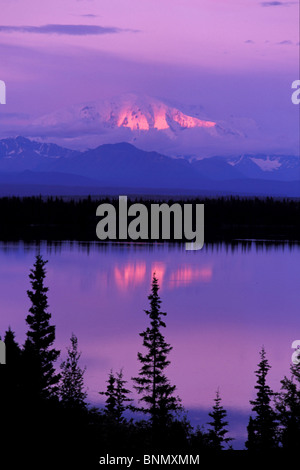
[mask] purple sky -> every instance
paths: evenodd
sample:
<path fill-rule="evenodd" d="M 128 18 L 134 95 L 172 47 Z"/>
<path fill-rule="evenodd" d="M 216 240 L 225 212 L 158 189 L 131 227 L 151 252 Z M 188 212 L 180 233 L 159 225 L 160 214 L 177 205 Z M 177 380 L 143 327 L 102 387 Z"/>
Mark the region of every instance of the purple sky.
<path fill-rule="evenodd" d="M 201 105 L 213 119 L 226 119 L 231 115 L 256 119 L 258 125 L 275 134 L 279 131 L 286 133 L 288 141 L 299 134 L 299 107 L 291 104 L 291 82 L 299 78 L 299 2 L 261 2 L 253 0 L 121 0 L 64 0 L 38 1 L 2 0 L 0 26 L 0 78 L 7 84 L 7 105 L 0 108 L 0 133 L 3 138 L 6 129 L 13 128 L 21 132 L 23 123 L 31 117 L 36 117 L 79 102 L 102 99 L 125 92 L 143 93 L 186 104 Z"/>

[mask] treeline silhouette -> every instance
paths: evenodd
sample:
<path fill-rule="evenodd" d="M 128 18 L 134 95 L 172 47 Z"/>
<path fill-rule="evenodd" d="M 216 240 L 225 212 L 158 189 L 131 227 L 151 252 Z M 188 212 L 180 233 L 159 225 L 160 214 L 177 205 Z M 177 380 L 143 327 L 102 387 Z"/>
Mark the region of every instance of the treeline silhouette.
<path fill-rule="evenodd" d="M 176 394 L 176 385 L 170 383 L 167 374 L 172 346 L 166 342 L 164 335 L 166 312 L 162 312 L 158 278 L 153 276 L 148 308 L 145 312 L 149 324 L 140 334 L 142 351 L 137 356 L 140 366 L 138 375 L 131 378 L 139 399 L 133 400 L 131 391 L 122 369 L 116 372 L 109 371 L 106 385 L 98 393 L 106 399 L 102 408 L 88 404 L 84 381 L 85 368 L 79 365 L 81 355 L 76 335 L 72 333 L 66 359 L 58 366 L 60 352 L 55 347 L 55 326 L 51 324 L 51 315 L 48 310 L 48 289 L 45 284 L 47 262 L 38 254 L 29 275 L 31 288 L 27 293 L 31 305 L 26 319 L 27 329 L 24 345 L 19 345 L 10 326 L 3 337 L 6 347 L 6 364 L 0 367 L 1 458 L 6 452 L 11 462 L 29 460 L 32 468 L 34 463 L 43 469 L 45 461 L 60 468 L 80 463 L 90 469 L 108 454 L 112 456 L 169 455 L 201 455 L 206 452 L 216 455 L 225 450 L 232 454 L 232 450 L 226 411 L 222 405 L 219 389 L 217 391 L 207 428 L 202 427 L 192 428 L 180 398 Z M 297 450 L 300 440 L 300 365 L 291 365 L 291 376 L 282 378 L 280 393 L 273 392 L 266 381 L 270 367 L 263 347 L 256 374 L 256 397 L 251 402 L 253 413 L 249 420 L 246 447 L 250 453 L 269 451 L 280 453 Z"/>
<path fill-rule="evenodd" d="M 133 198 L 128 198 L 128 204 L 135 202 L 144 203 L 149 209 L 150 203 L 161 203 L 166 202 L 170 205 L 174 203 L 204 203 L 205 209 L 205 242 L 222 241 L 229 241 L 239 239 L 253 239 L 300 240 L 300 201 L 289 199 L 224 197 L 215 199 L 194 199 L 168 200 Z M 108 202 L 117 207 L 118 203 L 118 198 L 94 198 L 88 197 L 81 199 L 75 198 L 67 199 L 50 197 L 46 198 L 38 197 L 5 197 L 0 199 L 0 211 L 1 215 L 0 240 L 80 240 L 97 241 L 96 232 L 96 226 L 100 219 L 96 215 L 96 209 L 99 204 Z"/>

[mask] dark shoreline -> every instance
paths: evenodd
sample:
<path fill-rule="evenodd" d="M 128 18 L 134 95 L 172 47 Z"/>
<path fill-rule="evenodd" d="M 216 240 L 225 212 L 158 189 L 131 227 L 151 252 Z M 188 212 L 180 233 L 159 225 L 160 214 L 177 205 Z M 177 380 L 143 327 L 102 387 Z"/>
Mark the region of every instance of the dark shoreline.
<path fill-rule="evenodd" d="M 207 198 L 197 198 L 168 199 L 128 198 L 128 203 L 143 203 L 147 207 L 152 203 L 162 203 L 166 202 L 170 205 L 174 203 L 204 204 L 204 243 L 216 243 L 221 242 L 234 243 L 252 240 L 261 240 L 272 243 L 300 242 L 300 201 L 290 199 L 221 197 L 215 199 Z M 32 197 L 6 197 L 0 199 L 0 211 L 1 215 L 0 236 L 0 241 L 37 241 L 41 240 L 56 241 L 68 240 L 73 241 L 107 243 L 98 239 L 96 235 L 96 226 L 99 220 L 96 216 L 96 210 L 99 204 L 109 202 L 116 207 L 118 203 L 117 197 L 97 199 L 90 197 L 76 199 Z M 128 239 L 132 243 L 147 243 L 152 242 L 142 240 L 132 241 Z M 171 237 L 167 242 L 179 243 Z M 189 240 L 182 240 L 183 244 Z"/>

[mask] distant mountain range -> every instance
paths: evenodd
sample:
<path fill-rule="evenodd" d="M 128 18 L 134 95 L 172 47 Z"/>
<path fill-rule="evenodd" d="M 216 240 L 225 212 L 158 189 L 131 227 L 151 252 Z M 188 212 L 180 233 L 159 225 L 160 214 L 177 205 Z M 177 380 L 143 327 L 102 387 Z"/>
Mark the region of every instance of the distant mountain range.
<path fill-rule="evenodd" d="M 229 194 L 300 197 L 300 157 L 281 155 L 245 155 L 237 157 L 225 157 L 217 156 L 209 158 L 199 159 L 172 158 L 158 153 L 141 150 L 128 143 L 122 143 L 102 145 L 94 149 L 82 152 L 67 149 L 54 144 L 36 142 L 23 137 L 0 140 L 0 195 L 15 194 L 117 194 L 121 188 L 128 193 L 169 194 Z"/>

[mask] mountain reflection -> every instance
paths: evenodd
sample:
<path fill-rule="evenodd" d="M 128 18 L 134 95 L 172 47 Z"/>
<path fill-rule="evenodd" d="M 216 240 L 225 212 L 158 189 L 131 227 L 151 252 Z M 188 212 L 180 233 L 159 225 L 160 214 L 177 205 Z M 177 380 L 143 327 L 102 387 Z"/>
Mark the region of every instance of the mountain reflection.
<path fill-rule="evenodd" d="M 115 283 L 119 290 L 124 291 L 138 286 L 145 281 L 150 283 L 154 273 L 160 281 L 161 289 L 167 281 L 168 287 L 172 289 L 181 285 L 185 285 L 185 286 L 194 282 L 211 282 L 213 273 L 212 267 L 208 266 L 202 267 L 203 268 L 185 264 L 176 269 L 177 270 L 168 269 L 167 264 L 163 262 L 154 262 L 148 267 L 145 262 L 127 262 L 124 266 L 115 265 L 113 269 Z"/>
<path fill-rule="evenodd" d="M 146 271 L 146 262 L 139 262 L 137 263 L 128 263 L 124 266 L 120 267 L 116 266 L 114 268 L 114 276 L 117 287 L 121 290 L 126 290 L 130 287 L 134 287 L 143 282 L 145 277 Z"/>
<path fill-rule="evenodd" d="M 152 278 L 155 272 L 155 274 L 156 278 L 160 280 L 160 288 L 163 288 L 164 284 L 164 280 L 166 269 L 166 263 L 155 261 L 152 265 L 151 272 L 149 278 L 149 286 Z"/>
<path fill-rule="evenodd" d="M 178 287 L 182 284 L 186 285 L 196 281 L 206 282 L 210 282 L 212 278 L 213 272 L 211 267 L 195 268 L 191 266 L 186 265 L 179 268 L 171 274 L 170 279 L 170 285 L 173 289 L 173 287 Z"/>

